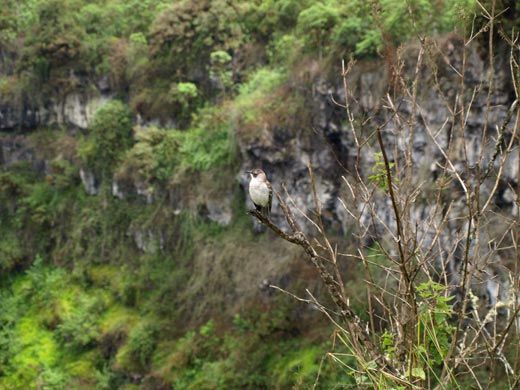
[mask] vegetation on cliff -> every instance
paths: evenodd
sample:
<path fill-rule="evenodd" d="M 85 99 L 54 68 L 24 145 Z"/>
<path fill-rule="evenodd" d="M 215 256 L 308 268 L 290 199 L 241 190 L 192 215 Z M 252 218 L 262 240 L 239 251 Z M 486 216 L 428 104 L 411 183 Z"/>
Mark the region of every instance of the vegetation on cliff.
<path fill-rule="evenodd" d="M 21 112 L 28 107 L 44 107 L 50 98 L 62 98 L 73 92 L 110 95 L 111 100 L 99 108 L 85 130 L 49 125 L 38 129 L 12 128 L 1 137 L 22 137 L 29 156 L 0 167 L 0 388 L 85 389 L 143 389 L 326 388 L 367 384 L 367 379 L 351 368 L 356 363 L 346 345 L 331 336 L 331 325 L 286 295 L 271 292 L 254 276 L 261 267 L 271 267 L 273 274 L 283 269 L 293 292 L 300 293 L 310 286 L 320 293 L 312 267 L 299 264 L 301 253 L 267 234 L 255 235 L 245 207 L 244 196 L 236 181 L 237 168 L 245 157 L 238 145 L 271 135 L 271 129 L 279 126 L 290 132 L 312 131 L 312 84 L 319 78 L 339 78 L 341 58 L 368 61 L 380 57 L 391 63 L 401 43 L 412 39 L 438 35 L 470 26 L 479 7 L 475 1 L 447 1 L 231 0 L 169 1 L 5 0 L 0 13 L 0 101 Z M 426 284 L 421 296 L 423 307 L 434 307 L 436 321 L 445 322 L 451 309 L 446 301 L 437 299 Z M 212 198 L 225 199 L 232 216 L 222 224 L 208 207 Z M 364 310 L 363 282 L 354 277 L 348 287 L 354 307 Z M 388 189 L 381 157 L 373 172 L 383 192 Z M 380 339 L 386 356 L 393 355 L 394 335 L 387 333 Z M 444 353 L 451 328 L 447 325 L 438 331 Z M 326 358 L 333 346 L 346 357 L 339 362 Z M 84 190 L 86 174 L 91 174 L 94 197 Z M 415 377 L 422 380 L 426 373 L 415 371 Z M 380 261 L 380 253 L 375 251 L 374 262 Z M 432 312 L 425 309 L 424 323 Z M 427 326 L 417 336 L 426 337 Z M 503 24 L 515 22 L 515 14 Z"/>

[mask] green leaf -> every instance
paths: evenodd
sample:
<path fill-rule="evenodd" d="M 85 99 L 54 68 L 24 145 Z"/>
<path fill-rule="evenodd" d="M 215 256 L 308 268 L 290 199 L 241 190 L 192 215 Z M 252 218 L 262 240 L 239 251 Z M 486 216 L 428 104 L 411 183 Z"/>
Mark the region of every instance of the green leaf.
<path fill-rule="evenodd" d="M 426 375 L 424 371 L 421 367 L 414 367 L 411 372 L 411 375 L 414 377 L 422 379 L 420 380 L 424 380 L 426 379 Z"/>

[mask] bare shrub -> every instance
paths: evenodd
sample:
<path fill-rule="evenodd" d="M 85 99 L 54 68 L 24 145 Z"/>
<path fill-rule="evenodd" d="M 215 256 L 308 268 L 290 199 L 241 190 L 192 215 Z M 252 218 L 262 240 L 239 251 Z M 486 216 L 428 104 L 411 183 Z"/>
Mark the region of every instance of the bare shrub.
<path fill-rule="evenodd" d="M 450 388 L 469 385 L 475 388 L 487 388 L 499 379 L 513 389 L 519 385 L 519 270 L 518 187 L 520 171 L 518 152 L 518 126 L 519 46 L 517 33 L 506 31 L 498 21 L 503 12 L 492 3 L 488 10 L 479 3 L 482 22 L 470 24 L 470 33 L 465 37 L 453 35 L 436 40 L 419 37 L 419 44 L 399 49 L 392 59 L 391 81 L 387 93 L 366 111 L 362 96 L 356 97 L 350 83 L 354 62 L 343 63 L 344 102 L 336 102 L 346 111 L 347 123 L 356 151 L 351 169 L 342 176 L 346 194 L 340 199 L 358 246 L 349 253 L 339 253 L 328 235 L 322 220 L 322 205 L 318 197 L 311 163 L 308 168 L 315 203 L 306 210 L 297 208 L 287 191 L 275 193 L 290 230 L 286 232 L 255 210 L 249 212 L 284 240 L 300 246 L 318 272 L 335 307 L 325 307 L 308 291 L 309 297 L 298 298 L 319 308 L 335 326 L 337 338 L 348 353 L 330 352 L 329 357 L 346 368 L 362 386 L 373 388 Z M 368 293 L 368 321 L 363 321 L 351 307 L 339 265 L 344 258 L 355 259 L 363 265 Z M 293 213 L 301 213 L 313 230 L 312 234 L 301 228 Z M 349 366 L 347 356 L 356 360 L 356 366 Z"/>

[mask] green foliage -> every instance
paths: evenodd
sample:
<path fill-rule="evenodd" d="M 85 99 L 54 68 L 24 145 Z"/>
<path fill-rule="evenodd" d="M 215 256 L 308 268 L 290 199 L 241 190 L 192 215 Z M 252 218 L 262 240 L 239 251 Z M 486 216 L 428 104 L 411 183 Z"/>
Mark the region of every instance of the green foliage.
<path fill-rule="evenodd" d="M 30 223 L 34 223 L 38 225 L 43 225 L 52 221 L 54 212 L 55 211 L 59 201 L 59 197 L 56 191 L 46 182 L 32 184 L 30 194 L 21 200 L 19 215 L 24 215 L 28 217 Z"/>
<path fill-rule="evenodd" d="M 129 358 L 138 363 L 141 367 L 146 368 L 148 367 L 157 343 L 157 328 L 154 324 L 147 322 L 149 323 L 140 323 L 133 328 L 128 337 L 127 345 L 121 350 L 123 354 L 127 354 Z"/>
<path fill-rule="evenodd" d="M 194 83 L 188 82 L 180 82 L 173 84 L 170 90 L 170 97 L 172 101 L 182 106 L 183 110 L 187 111 L 189 106 L 198 96 L 198 92 L 197 87 Z"/>
<path fill-rule="evenodd" d="M 99 335 L 98 323 L 100 314 L 103 309 L 103 305 L 98 298 L 85 297 L 81 297 L 73 303 L 73 307 L 63 315 L 61 324 L 57 328 L 57 335 L 59 339 L 66 347 L 74 349 L 82 349 L 90 346 L 98 339 Z"/>
<path fill-rule="evenodd" d="M 49 0 L 26 0 L 4 6 L 6 24 L 0 22 L 1 36 L 5 40 L 4 44 L 14 50 L 17 37 L 24 36 L 24 44 L 21 50 L 23 61 L 18 67 L 25 71 L 32 70 L 36 79 L 57 86 L 71 86 L 67 70 L 71 68 L 79 72 L 87 72 L 97 74 L 108 71 L 108 58 L 112 55 L 109 44 L 115 37 L 125 39 L 134 34 L 143 34 L 147 32 L 156 14 L 166 2 L 159 0 L 130 1 L 114 0 L 100 2 Z M 2 12 L 0 19 L 4 16 Z"/>
<path fill-rule="evenodd" d="M 228 129 L 228 125 L 219 113 L 211 110 L 207 110 L 201 112 L 195 120 L 195 127 L 186 132 L 182 133 L 182 141 L 179 150 L 181 157 L 181 164 L 185 167 L 201 171 L 218 168 L 228 163 L 232 162 L 233 154 L 233 150 Z"/>
<path fill-rule="evenodd" d="M 37 68 L 40 67 L 55 66 L 59 67 L 70 63 L 78 58 L 83 50 L 82 42 L 85 35 L 85 31 L 75 23 L 77 9 L 76 4 L 61 0 L 44 0 L 36 2 L 34 22 L 30 27 L 28 39 L 24 56 L 27 62 L 33 61 L 33 66 Z"/>
<path fill-rule="evenodd" d="M 35 388 L 35 383 L 40 383 L 42 388 L 55 389 L 65 389 L 69 377 L 60 364 L 60 356 L 58 344 L 54 338 L 53 333 L 42 319 L 47 317 L 47 313 L 53 302 L 59 294 L 58 290 L 63 287 L 63 283 L 66 278 L 62 269 L 51 270 L 44 266 L 42 258 L 38 258 L 26 274 L 11 285 L 12 289 L 3 288 L 0 293 L 2 298 L 0 302 L 0 360 L 1 364 L 0 377 L 0 387 L 9 389 L 24 388 Z"/>
<path fill-rule="evenodd" d="M 4 198 L 3 202 L 4 208 L 0 207 L 0 219 L 5 233 L 0 241 L 0 250 L 5 252 L 3 263 L 8 267 L 20 264 L 36 254 L 46 251 L 54 237 L 62 237 L 61 233 L 64 226 L 63 216 L 68 212 L 69 202 L 76 196 L 76 192 L 72 189 L 78 185 L 77 168 L 72 166 L 70 162 L 61 158 L 57 158 L 49 162 L 49 171 L 44 180 L 40 180 L 35 176 L 30 167 L 18 167 L 7 173 L 0 175 L 0 199 Z M 11 233 L 16 233 L 17 236 L 10 240 Z M 25 245 L 18 245 L 23 241 Z"/>
<path fill-rule="evenodd" d="M 176 171 L 179 175 L 186 171 L 205 171 L 229 165 L 233 162 L 234 154 L 234 146 L 229 134 L 229 126 L 226 116 L 216 110 L 210 109 L 201 109 L 194 118 L 192 127 L 184 131 L 162 129 L 154 127 L 136 129 L 136 143 L 126 154 L 117 172 L 117 177 L 122 180 L 129 177 L 138 182 L 147 184 L 152 189 L 155 184 L 164 185 L 171 179 Z"/>
<path fill-rule="evenodd" d="M 91 168 L 105 176 L 114 170 L 116 164 L 122 155 L 132 144 L 132 122 L 130 112 L 127 106 L 118 100 L 113 100 L 102 106 L 95 114 L 92 124 L 89 129 L 89 134 L 87 138 L 83 140 L 79 147 L 79 155 L 84 163 Z"/>
<path fill-rule="evenodd" d="M 278 68 L 289 71 L 291 67 L 295 65 L 300 57 L 304 44 L 300 38 L 293 33 L 289 33 L 272 40 L 267 48 L 267 51 L 269 62 Z"/>
<path fill-rule="evenodd" d="M 34 99 L 41 99 L 54 88 L 65 94 L 83 87 L 82 78 L 97 78 L 108 75 L 113 90 L 129 101 L 132 109 L 146 119 L 160 119 L 163 124 L 175 117 L 181 128 L 189 127 L 190 114 L 216 97 L 228 96 L 237 89 L 235 83 L 244 79 L 260 65 L 265 65 L 265 52 L 270 51 L 269 62 L 283 68 L 298 66 L 303 55 L 323 57 L 334 60 L 352 55 L 359 57 L 373 56 L 404 41 L 428 34 L 439 34 L 462 26 L 459 20 L 467 20 L 476 7 L 475 0 L 431 2 L 424 0 L 407 1 L 385 0 L 375 3 L 358 0 L 343 2 L 336 0 L 307 1 L 285 0 L 232 1 L 228 0 L 176 1 L 172 3 L 165 0 L 114 0 L 104 1 L 26 0 L 19 2 L 7 0 L 7 4 L 0 15 L 0 44 L 12 50 L 19 85 Z M 242 64 L 244 52 L 252 57 Z M 6 56 L 5 61 L 11 62 L 11 56 Z"/>
<path fill-rule="evenodd" d="M 22 260 L 24 251 L 23 250 L 23 245 L 19 238 L 13 230 L 2 229 L 3 232 L 0 236 L 0 276 L 3 272 L 11 270 L 16 264 Z"/>
<path fill-rule="evenodd" d="M 280 98 L 276 93 L 286 79 L 286 75 L 281 70 L 275 69 L 261 68 L 250 76 L 248 81 L 240 86 L 238 95 L 235 100 L 234 107 L 233 118 L 236 122 L 237 133 L 247 141 L 249 137 L 257 135 L 258 129 L 268 123 L 271 123 L 274 117 L 279 124 L 283 119 L 283 115 L 276 115 L 281 111 L 292 114 L 287 101 L 284 102 L 283 109 L 280 109 L 281 103 Z"/>
<path fill-rule="evenodd" d="M 59 158 L 52 161 L 50 165 L 50 174 L 47 179 L 50 180 L 53 187 L 60 191 L 65 191 L 71 189 L 78 184 L 78 175 L 79 177 L 78 167 L 66 159 Z"/>
<path fill-rule="evenodd" d="M 168 99 L 176 109 L 174 111 L 178 113 L 176 118 L 179 124 L 184 127 L 186 123 L 188 123 L 191 116 L 200 101 L 200 94 L 196 84 L 189 82 L 180 82 L 176 83 L 173 83 L 170 88 L 168 94 Z"/>
<path fill-rule="evenodd" d="M 415 289 L 415 297 L 418 315 L 414 334 L 411 362 L 408 368 L 408 379 L 412 382 L 424 381 L 430 385 L 436 382 L 444 364 L 443 360 L 447 355 L 455 328 L 452 318 L 454 313 L 452 303 L 453 297 L 448 294 L 449 290 L 447 286 L 429 280 L 421 283 L 417 282 Z M 379 300 L 388 302 L 397 294 L 398 283 L 387 282 L 394 262 L 388 258 L 379 246 L 375 245 L 369 248 L 365 255 L 366 263 L 358 266 L 359 272 L 353 272 L 364 275 L 358 280 L 351 280 L 345 287 L 347 294 L 350 298 L 351 307 L 363 318 L 366 310 L 366 280 L 370 280 L 377 284 L 386 281 L 385 288 Z M 356 367 L 355 357 L 349 348 L 348 336 L 339 332 L 339 344 L 351 352 L 346 354 L 334 353 L 335 359 L 345 368 L 347 373 L 355 379 L 359 386 L 386 388 L 395 388 L 397 383 L 381 376 L 377 369 L 376 365 L 371 362 L 361 362 L 357 367 L 361 366 L 364 372 L 360 373 Z M 380 349 L 390 362 L 398 362 L 398 348 L 399 336 L 394 327 L 385 327 L 378 333 Z"/>
<path fill-rule="evenodd" d="M 419 354 L 428 367 L 431 368 L 442 364 L 444 358 L 448 352 L 450 346 L 451 336 L 455 328 L 449 321 L 453 313 L 453 308 L 450 302 L 455 297 L 447 295 L 447 287 L 438 283 L 431 281 L 421 283 L 417 287 L 417 292 L 420 298 L 418 309 L 419 315 L 419 327 L 418 331 L 419 347 Z"/>
<path fill-rule="evenodd" d="M 327 47 L 332 55 L 353 55 L 359 57 L 372 56 L 380 52 L 384 46 L 396 46 L 410 39 L 428 34 L 436 34 L 465 27 L 459 22 L 475 11 L 476 4 L 475 0 L 459 1 L 433 2 L 425 0 L 417 0 L 404 2 L 397 0 L 383 0 L 376 4 L 360 0 L 354 0 L 347 2 L 330 0 L 311 3 L 311 5 L 299 10 L 297 29 L 299 35 L 306 43 L 306 50 L 323 52 Z"/>
<path fill-rule="evenodd" d="M 424 381 L 429 377 L 433 380 L 438 379 L 440 370 L 451 345 L 451 338 L 455 329 L 450 320 L 453 313 L 452 301 L 453 297 L 447 295 L 447 287 L 432 281 L 428 281 L 419 284 L 416 288 L 418 308 L 418 319 L 416 332 L 417 338 L 416 343 L 414 364 L 409 367 L 409 376 L 413 379 L 418 379 Z M 389 359 L 395 359 L 396 348 L 395 343 L 396 335 L 386 329 L 380 336 L 381 348 Z"/>
<path fill-rule="evenodd" d="M 117 176 L 132 176 L 137 178 L 141 181 L 146 181 L 151 182 L 155 179 L 159 181 L 167 181 L 171 176 L 175 168 L 179 163 L 180 157 L 178 153 L 180 146 L 180 140 L 176 132 L 157 128 L 152 127 L 144 129 L 137 128 L 136 133 L 136 143 L 127 153 L 118 169 Z"/>
<path fill-rule="evenodd" d="M 46 162 L 45 175 L 35 174 L 29 164 L 18 164 L 0 171 L 0 388 L 123 388 L 139 376 L 155 377 L 174 388 L 310 388 L 320 371 L 319 387 L 332 388 L 338 384 L 368 383 L 369 378 L 351 377 L 321 361 L 330 346 L 307 342 L 291 320 L 289 306 L 276 303 L 276 310 L 263 307 L 253 314 L 207 321 L 195 330 L 185 329 L 180 312 L 200 310 L 211 298 L 198 296 L 186 309 L 187 286 L 198 274 L 193 265 L 197 255 L 213 267 L 215 250 L 205 258 L 201 248 L 224 247 L 231 256 L 242 256 L 236 245 L 254 241 L 240 196 L 233 227 L 223 228 L 198 216 L 196 195 L 207 191 L 198 183 L 209 177 L 228 183 L 235 157 L 234 129 L 244 143 L 256 137 L 268 137 L 275 126 L 297 131 L 310 127 L 309 110 L 301 91 L 310 90 L 301 71 L 321 57 L 337 63 L 341 57 L 371 57 L 418 36 L 443 33 L 464 26 L 475 7 L 475 0 L 414 1 L 382 0 L 378 2 L 326 0 L 191 1 L 141 0 L 5 0 L 0 11 L 0 48 L 4 73 L 0 80 L 0 100 L 21 104 L 23 99 L 45 101 L 50 91 L 64 95 L 90 88 L 89 82 L 108 75 L 111 89 L 121 100 L 107 103 L 97 113 L 77 152 L 82 164 L 108 181 L 113 175 L 165 195 L 165 201 L 149 206 L 108 196 L 88 197 L 80 186 L 73 145 L 62 147 L 58 137 L 35 139 L 35 146 L 59 145 Z M 410 369 L 410 376 L 422 380 L 439 368 L 450 341 L 451 302 L 437 284 L 427 283 L 417 288 L 419 313 L 417 365 Z M 180 129 L 139 128 L 132 140 L 132 117 L 137 113 L 144 119 L 176 124 Z M 389 189 L 383 161 L 378 155 L 370 179 L 383 190 Z M 364 309 L 366 298 L 360 283 L 346 286 L 355 309 Z M 371 251 L 369 269 L 377 278 L 389 261 L 377 250 Z M 179 214 L 170 194 L 180 188 L 190 193 L 190 205 Z M 388 331 L 381 334 L 380 345 L 390 359 L 394 359 L 396 335 Z M 155 234 L 146 254 L 136 249 L 132 233 Z"/>
<path fill-rule="evenodd" d="M 246 13 L 245 23 L 247 31 L 251 33 L 253 36 L 257 36 L 261 39 L 270 39 L 278 31 L 285 32 L 295 27 L 299 13 L 313 2 L 306 0 L 263 0 L 256 3 L 252 3 Z"/>
<path fill-rule="evenodd" d="M 235 105 L 242 109 L 248 113 L 252 111 L 255 102 L 261 101 L 264 96 L 272 92 L 275 88 L 280 86 L 286 79 L 285 74 L 279 70 L 275 69 L 261 68 L 251 76 L 247 83 L 244 83 L 239 90 L 239 96 L 237 97 Z M 251 120 L 253 118 L 254 113 L 251 113 Z"/>
<path fill-rule="evenodd" d="M 393 334 L 386 330 L 380 336 L 381 347 L 383 351 L 389 358 L 393 358 L 396 350 L 395 343 L 395 339 Z"/>
<path fill-rule="evenodd" d="M 24 84 L 22 78 L 15 75 L 11 75 L 9 76 L 0 76 L 0 102 L 5 103 L 13 103 L 17 104 L 21 101 L 23 90 Z"/>
<path fill-rule="evenodd" d="M 135 91 L 130 98 L 131 105 L 142 117 L 152 119 L 159 118 L 165 122 L 174 117 L 179 127 L 184 128 L 188 126 L 191 114 L 202 105 L 203 101 L 221 93 L 223 89 L 230 88 L 232 81 L 229 67 L 230 61 L 222 56 L 224 52 L 229 56 L 243 44 L 244 36 L 242 22 L 243 7 L 234 5 L 230 0 L 206 0 L 194 2 L 184 0 L 175 2 L 167 7 L 162 7 L 155 15 L 155 19 L 150 25 L 150 30 L 147 39 L 149 49 L 145 51 L 141 50 L 138 55 L 133 54 L 128 66 L 129 76 L 133 77 Z"/>
<path fill-rule="evenodd" d="M 231 87 L 233 83 L 232 76 L 231 65 L 232 57 L 225 51 L 221 50 L 217 50 L 210 54 L 210 78 L 218 82 L 220 87 L 224 92 Z"/>
<path fill-rule="evenodd" d="M 386 166 L 383 158 L 383 154 L 380 152 L 374 154 L 375 160 L 374 164 L 371 169 L 372 175 L 368 175 L 368 179 L 381 189 L 385 191 L 388 191 L 389 186 Z M 389 161 L 389 167 L 391 171 L 390 173 L 393 174 L 392 170 L 394 169 L 395 163 Z M 395 176 L 391 179 L 395 182 L 397 182 L 397 178 Z"/>
<path fill-rule="evenodd" d="M 319 371 L 322 379 L 318 383 L 318 388 L 333 388 L 341 383 L 345 384 L 352 383 L 351 379 L 343 375 L 341 371 L 331 366 L 327 360 L 323 360 L 327 346 L 302 344 L 290 339 L 281 339 L 270 333 L 261 333 L 269 326 L 266 322 L 272 321 L 268 315 L 257 317 L 260 313 L 251 313 L 255 318 L 253 327 L 235 332 L 228 330 L 225 335 L 218 331 L 218 325 L 212 319 L 199 327 L 198 331 L 190 331 L 174 343 L 160 343 L 154 355 L 152 366 L 155 372 L 159 373 L 170 379 L 176 389 L 221 388 L 307 388 L 315 383 Z M 249 321 L 249 315 L 240 316 L 243 321 Z M 287 329 L 279 323 L 277 329 Z"/>
<path fill-rule="evenodd" d="M 237 47 L 242 38 L 242 29 L 240 23 L 240 8 L 236 7 L 228 0 L 205 0 L 197 2 L 181 1 L 173 3 L 171 7 L 165 8 L 157 17 L 152 25 L 151 36 L 152 52 L 166 62 L 156 64 L 162 67 L 166 65 L 176 69 L 184 74 L 188 74 L 190 66 L 200 67 L 209 64 L 210 54 L 216 50 L 229 50 Z"/>
<path fill-rule="evenodd" d="M 326 44 L 331 31 L 338 21 L 340 17 L 337 7 L 330 3 L 326 4 L 321 2 L 317 2 L 300 13 L 298 17 L 297 27 L 299 33 L 306 37 L 309 47 L 317 48 L 321 50 L 323 45 Z"/>
<path fill-rule="evenodd" d="M 286 354 L 283 358 L 277 360 L 272 370 L 276 381 L 275 386 L 278 388 L 286 388 L 296 385 L 300 388 L 307 388 L 312 387 L 318 374 L 320 361 L 323 356 L 323 350 L 315 346 L 305 348 L 290 348 L 290 352 Z"/>

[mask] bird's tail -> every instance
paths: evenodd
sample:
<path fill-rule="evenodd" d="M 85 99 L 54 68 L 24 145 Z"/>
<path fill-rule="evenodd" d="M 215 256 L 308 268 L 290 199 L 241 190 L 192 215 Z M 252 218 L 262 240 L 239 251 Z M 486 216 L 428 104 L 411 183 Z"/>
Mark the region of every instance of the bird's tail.
<path fill-rule="evenodd" d="M 262 207 L 261 213 L 267 218 L 271 217 L 270 216 L 271 210 L 269 206 L 269 205 Z"/>

